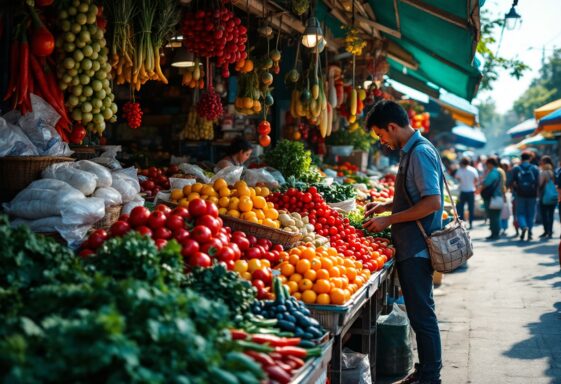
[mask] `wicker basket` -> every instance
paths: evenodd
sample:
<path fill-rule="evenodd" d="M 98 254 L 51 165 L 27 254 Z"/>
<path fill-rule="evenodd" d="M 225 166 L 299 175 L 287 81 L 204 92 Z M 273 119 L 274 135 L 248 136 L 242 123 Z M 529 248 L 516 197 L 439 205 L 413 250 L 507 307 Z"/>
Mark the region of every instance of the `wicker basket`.
<path fill-rule="evenodd" d="M 114 206 L 106 207 L 106 212 L 103 218 L 94 224 L 92 228 L 101 229 L 108 229 L 113 224 L 117 221 L 121 213 L 122 205 L 116 205 Z"/>
<path fill-rule="evenodd" d="M 35 180 L 40 178 L 43 170 L 52 164 L 61 162 L 74 161 L 75 159 L 67 157 L 41 156 L 8 156 L 6 157 L 0 157 L 0 188 L 0 201 L 9 201 L 19 192 Z"/>
<path fill-rule="evenodd" d="M 73 146 L 69 147 L 75 152 L 72 155 L 72 157 L 78 160 L 88 160 L 94 158 L 98 156 L 96 148 L 91 146 Z"/>
<path fill-rule="evenodd" d="M 224 223 L 224 225 L 229 227 L 234 231 L 240 231 L 244 232 L 248 235 L 252 235 L 258 238 L 268 239 L 275 244 L 280 244 L 285 248 L 292 248 L 300 239 L 302 235 L 298 234 L 292 233 L 258 224 L 235 218 L 230 216 L 220 215 Z"/>

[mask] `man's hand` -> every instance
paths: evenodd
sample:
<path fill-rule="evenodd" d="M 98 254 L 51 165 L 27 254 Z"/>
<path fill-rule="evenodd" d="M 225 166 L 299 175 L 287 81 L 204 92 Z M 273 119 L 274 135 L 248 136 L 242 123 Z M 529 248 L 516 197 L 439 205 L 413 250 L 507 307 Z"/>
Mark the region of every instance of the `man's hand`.
<path fill-rule="evenodd" d="M 388 209 L 388 203 L 371 202 L 366 205 L 366 210 L 364 215 L 365 217 L 369 217 L 373 215 L 374 214 L 380 214 L 386 212 Z"/>
<path fill-rule="evenodd" d="M 363 223 L 363 228 L 369 231 L 374 233 L 383 231 L 385 229 L 391 224 L 389 216 L 384 216 L 380 217 L 375 217 Z"/>

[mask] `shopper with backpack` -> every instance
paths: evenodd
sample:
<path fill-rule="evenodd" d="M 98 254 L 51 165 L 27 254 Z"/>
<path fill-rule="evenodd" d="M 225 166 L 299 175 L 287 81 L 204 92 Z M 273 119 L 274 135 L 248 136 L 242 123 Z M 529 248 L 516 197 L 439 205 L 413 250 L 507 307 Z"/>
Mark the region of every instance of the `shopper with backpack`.
<path fill-rule="evenodd" d="M 513 169 L 513 180 L 512 184 L 516 194 L 517 208 L 516 206 L 518 222 L 522 232 L 519 240 L 523 240 L 527 233 L 528 235 L 527 240 L 532 240 L 532 230 L 535 218 L 539 183 L 539 171 L 537 167 L 530 163 L 532 156 L 529 152 L 524 152 L 521 156 L 522 163 Z"/>

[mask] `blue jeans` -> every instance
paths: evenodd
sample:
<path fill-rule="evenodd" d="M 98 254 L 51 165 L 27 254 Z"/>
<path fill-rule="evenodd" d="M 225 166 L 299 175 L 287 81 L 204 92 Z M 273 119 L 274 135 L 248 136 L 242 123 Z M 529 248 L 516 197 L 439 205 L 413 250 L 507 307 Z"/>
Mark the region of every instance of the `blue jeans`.
<path fill-rule="evenodd" d="M 516 196 L 516 211 L 519 227 L 522 229 L 527 229 L 532 230 L 535 218 L 537 201 L 537 198 L 531 198 Z"/>
<path fill-rule="evenodd" d="M 413 257 L 397 263 L 397 268 L 399 280 L 403 294 L 409 320 L 412 327 L 415 332 L 418 349 L 419 361 L 419 372 L 421 380 L 439 380 L 442 363 L 441 339 L 436 315 L 432 289 L 432 279 L 433 269 L 428 258 Z"/>
<path fill-rule="evenodd" d="M 459 200 L 456 207 L 459 216 L 461 220 L 464 220 L 464 207 L 466 203 L 468 204 L 469 216 L 469 223 L 472 227 L 474 216 L 474 192 L 460 192 Z"/>

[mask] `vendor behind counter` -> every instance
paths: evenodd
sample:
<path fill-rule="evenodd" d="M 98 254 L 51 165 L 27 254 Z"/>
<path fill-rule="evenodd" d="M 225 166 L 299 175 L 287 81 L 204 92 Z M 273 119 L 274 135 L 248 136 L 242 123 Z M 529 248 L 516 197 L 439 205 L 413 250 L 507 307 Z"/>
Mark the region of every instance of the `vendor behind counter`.
<path fill-rule="evenodd" d="M 239 136 L 234 138 L 231 143 L 227 150 L 227 155 L 216 164 L 214 171 L 216 173 L 222 169 L 231 166 L 242 166 L 250 157 L 253 151 L 253 147 L 251 143 Z"/>

